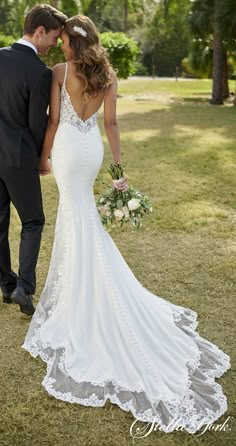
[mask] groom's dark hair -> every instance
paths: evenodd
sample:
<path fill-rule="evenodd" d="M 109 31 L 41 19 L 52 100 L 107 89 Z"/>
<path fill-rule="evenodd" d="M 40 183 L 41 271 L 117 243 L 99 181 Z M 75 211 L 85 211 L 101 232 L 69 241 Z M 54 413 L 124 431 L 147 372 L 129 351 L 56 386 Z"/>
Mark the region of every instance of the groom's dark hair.
<path fill-rule="evenodd" d="M 24 35 L 28 34 L 32 35 L 38 26 L 43 26 L 47 33 L 52 30 L 61 28 L 64 24 L 67 19 L 67 16 L 50 5 L 46 4 L 38 4 L 31 9 L 26 15 L 24 22 Z"/>

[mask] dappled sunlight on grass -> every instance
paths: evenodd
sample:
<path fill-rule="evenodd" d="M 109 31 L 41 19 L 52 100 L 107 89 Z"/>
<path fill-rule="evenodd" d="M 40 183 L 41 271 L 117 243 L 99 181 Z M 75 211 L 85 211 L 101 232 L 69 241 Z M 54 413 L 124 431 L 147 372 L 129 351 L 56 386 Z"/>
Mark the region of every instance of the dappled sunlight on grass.
<path fill-rule="evenodd" d="M 191 152 L 195 150 L 198 151 L 209 151 L 209 149 L 219 147 L 223 144 L 234 144 L 234 138 L 229 135 L 226 136 L 226 131 L 218 128 L 212 128 L 203 132 L 198 128 L 194 127 L 190 125 L 189 126 L 185 125 L 175 125 L 175 138 L 180 139 L 184 137 L 188 136 L 196 138 L 195 147 L 191 147 Z"/>
<path fill-rule="evenodd" d="M 181 204 L 178 208 L 178 213 L 184 216 L 185 220 L 189 220 L 194 224 L 200 225 L 211 223 L 220 218 L 220 219 L 225 218 L 229 215 L 225 209 L 218 206 L 214 206 L 211 202 L 208 202 L 199 200 L 196 202 L 190 202 Z"/>
<path fill-rule="evenodd" d="M 128 110 L 129 114 L 133 112 L 138 114 L 139 113 L 148 113 L 148 116 L 150 112 L 169 110 L 170 108 L 170 104 L 161 104 L 157 101 L 149 100 L 151 101 L 144 101 L 146 100 L 136 102 L 132 99 L 131 98 Z M 121 118 L 122 120 L 123 115 L 127 115 L 127 100 L 125 99 L 119 99 L 118 101 L 118 105 L 117 109 L 119 118 Z M 139 120 L 141 116 L 138 115 L 137 117 Z"/>
<path fill-rule="evenodd" d="M 124 140 L 126 140 L 128 138 L 132 139 L 134 141 L 141 142 L 145 141 L 149 138 L 153 137 L 157 138 L 160 134 L 160 130 L 156 129 L 156 130 L 149 129 L 147 130 L 133 130 L 132 132 L 126 131 L 122 132 L 121 137 L 121 141 Z"/>

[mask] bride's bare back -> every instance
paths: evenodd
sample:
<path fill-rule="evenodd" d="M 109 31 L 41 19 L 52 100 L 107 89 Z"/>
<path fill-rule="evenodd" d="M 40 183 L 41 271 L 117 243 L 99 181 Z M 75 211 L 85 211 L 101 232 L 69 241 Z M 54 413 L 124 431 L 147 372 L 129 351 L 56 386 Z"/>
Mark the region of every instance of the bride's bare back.
<path fill-rule="evenodd" d="M 57 64 L 53 69 L 53 73 L 51 89 L 50 106 L 50 112 L 48 126 L 45 137 L 40 162 L 40 171 L 41 175 L 47 174 L 50 170 L 48 163 L 48 157 L 51 151 L 53 144 L 54 137 L 58 127 L 60 119 L 61 91 L 63 84 L 70 99 L 71 104 L 75 112 L 81 120 L 85 122 L 97 112 L 104 102 L 104 127 L 111 150 L 114 162 L 121 163 L 120 150 L 120 134 L 116 115 L 117 97 L 117 80 L 115 72 L 112 69 L 110 73 L 112 83 L 104 90 L 100 92 L 95 96 L 91 97 L 87 103 L 83 103 L 82 94 L 84 85 L 77 75 L 72 60 L 65 63 Z M 121 190 L 127 190 L 127 181 L 125 176 L 117 188 Z"/>
<path fill-rule="evenodd" d="M 85 121 L 98 111 L 101 106 L 105 96 L 108 89 L 97 94 L 97 96 L 90 98 L 88 102 L 85 104 L 82 98 L 82 94 L 84 86 L 83 82 L 78 78 L 73 62 L 69 61 L 67 63 L 67 71 L 66 68 L 66 64 L 61 64 L 62 66 L 60 72 L 60 78 L 59 82 L 61 87 L 65 78 L 65 86 L 66 90 L 70 97 L 71 102 L 74 109 L 78 116 L 84 121 Z M 61 74 L 63 75 L 61 79 Z"/>
<path fill-rule="evenodd" d="M 45 138 L 41 157 L 42 161 L 41 165 L 42 165 L 41 169 L 43 172 L 43 165 L 47 162 L 47 158 L 51 150 L 55 133 L 59 124 L 60 116 L 61 92 L 66 73 L 66 90 L 70 96 L 70 100 L 73 107 L 78 116 L 84 121 L 97 112 L 104 101 L 104 124 L 105 130 L 109 143 L 113 157 L 115 162 L 120 162 L 120 135 L 116 116 L 117 96 L 117 80 L 115 72 L 112 70 L 110 74 L 112 82 L 106 90 L 98 93 L 98 95 L 90 98 L 87 104 L 85 104 L 82 99 L 82 94 L 83 88 L 82 81 L 77 77 L 72 61 L 67 61 L 67 74 L 66 71 L 66 63 L 57 64 L 53 69 L 53 73 L 51 89 L 49 123 Z"/>

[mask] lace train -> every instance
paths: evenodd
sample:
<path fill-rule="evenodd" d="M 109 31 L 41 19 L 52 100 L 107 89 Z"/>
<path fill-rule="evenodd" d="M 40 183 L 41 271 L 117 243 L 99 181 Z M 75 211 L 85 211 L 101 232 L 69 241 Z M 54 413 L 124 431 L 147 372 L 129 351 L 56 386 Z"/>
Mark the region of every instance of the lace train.
<path fill-rule="evenodd" d="M 151 422 L 160 423 L 164 432 L 172 432 L 176 426 L 176 420 L 188 433 L 195 433 L 202 425 L 214 422 L 227 411 L 227 400 L 222 391 L 222 386 L 215 382 L 215 378 L 221 377 L 230 367 L 230 358 L 216 346 L 200 336 L 196 331 L 197 323 L 197 313 L 187 308 L 176 306 L 168 301 L 168 305 L 172 308 L 173 321 L 178 327 L 195 340 L 199 350 L 198 357 L 187 363 L 188 373 L 187 391 L 184 395 L 170 400 L 154 400 L 151 395 L 147 395 L 144 388 L 129 387 L 111 377 L 99 382 L 91 380 L 91 377 L 80 382 L 76 382 L 67 372 L 65 349 L 61 347 L 54 351 L 40 340 L 38 328 L 29 343 L 25 342 L 22 347 L 34 357 L 39 356 L 47 365 L 47 373 L 42 384 L 49 394 L 58 399 L 72 403 L 78 403 L 86 406 L 103 407 L 108 399 L 125 411 L 130 411 L 136 419 L 145 422 Z M 56 376 L 56 379 L 51 376 Z"/>

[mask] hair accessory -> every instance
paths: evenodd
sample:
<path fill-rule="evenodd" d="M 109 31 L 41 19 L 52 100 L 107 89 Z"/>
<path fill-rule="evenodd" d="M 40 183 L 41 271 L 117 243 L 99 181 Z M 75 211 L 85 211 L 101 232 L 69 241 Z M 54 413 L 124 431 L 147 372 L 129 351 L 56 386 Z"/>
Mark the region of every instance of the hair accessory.
<path fill-rule="evenodd" d="M 87 32 L 81 27 L 75 26 L 74 25 L 73 30 L 78 33 L 84 37 L 88 36 L 87 35 Z"/>

